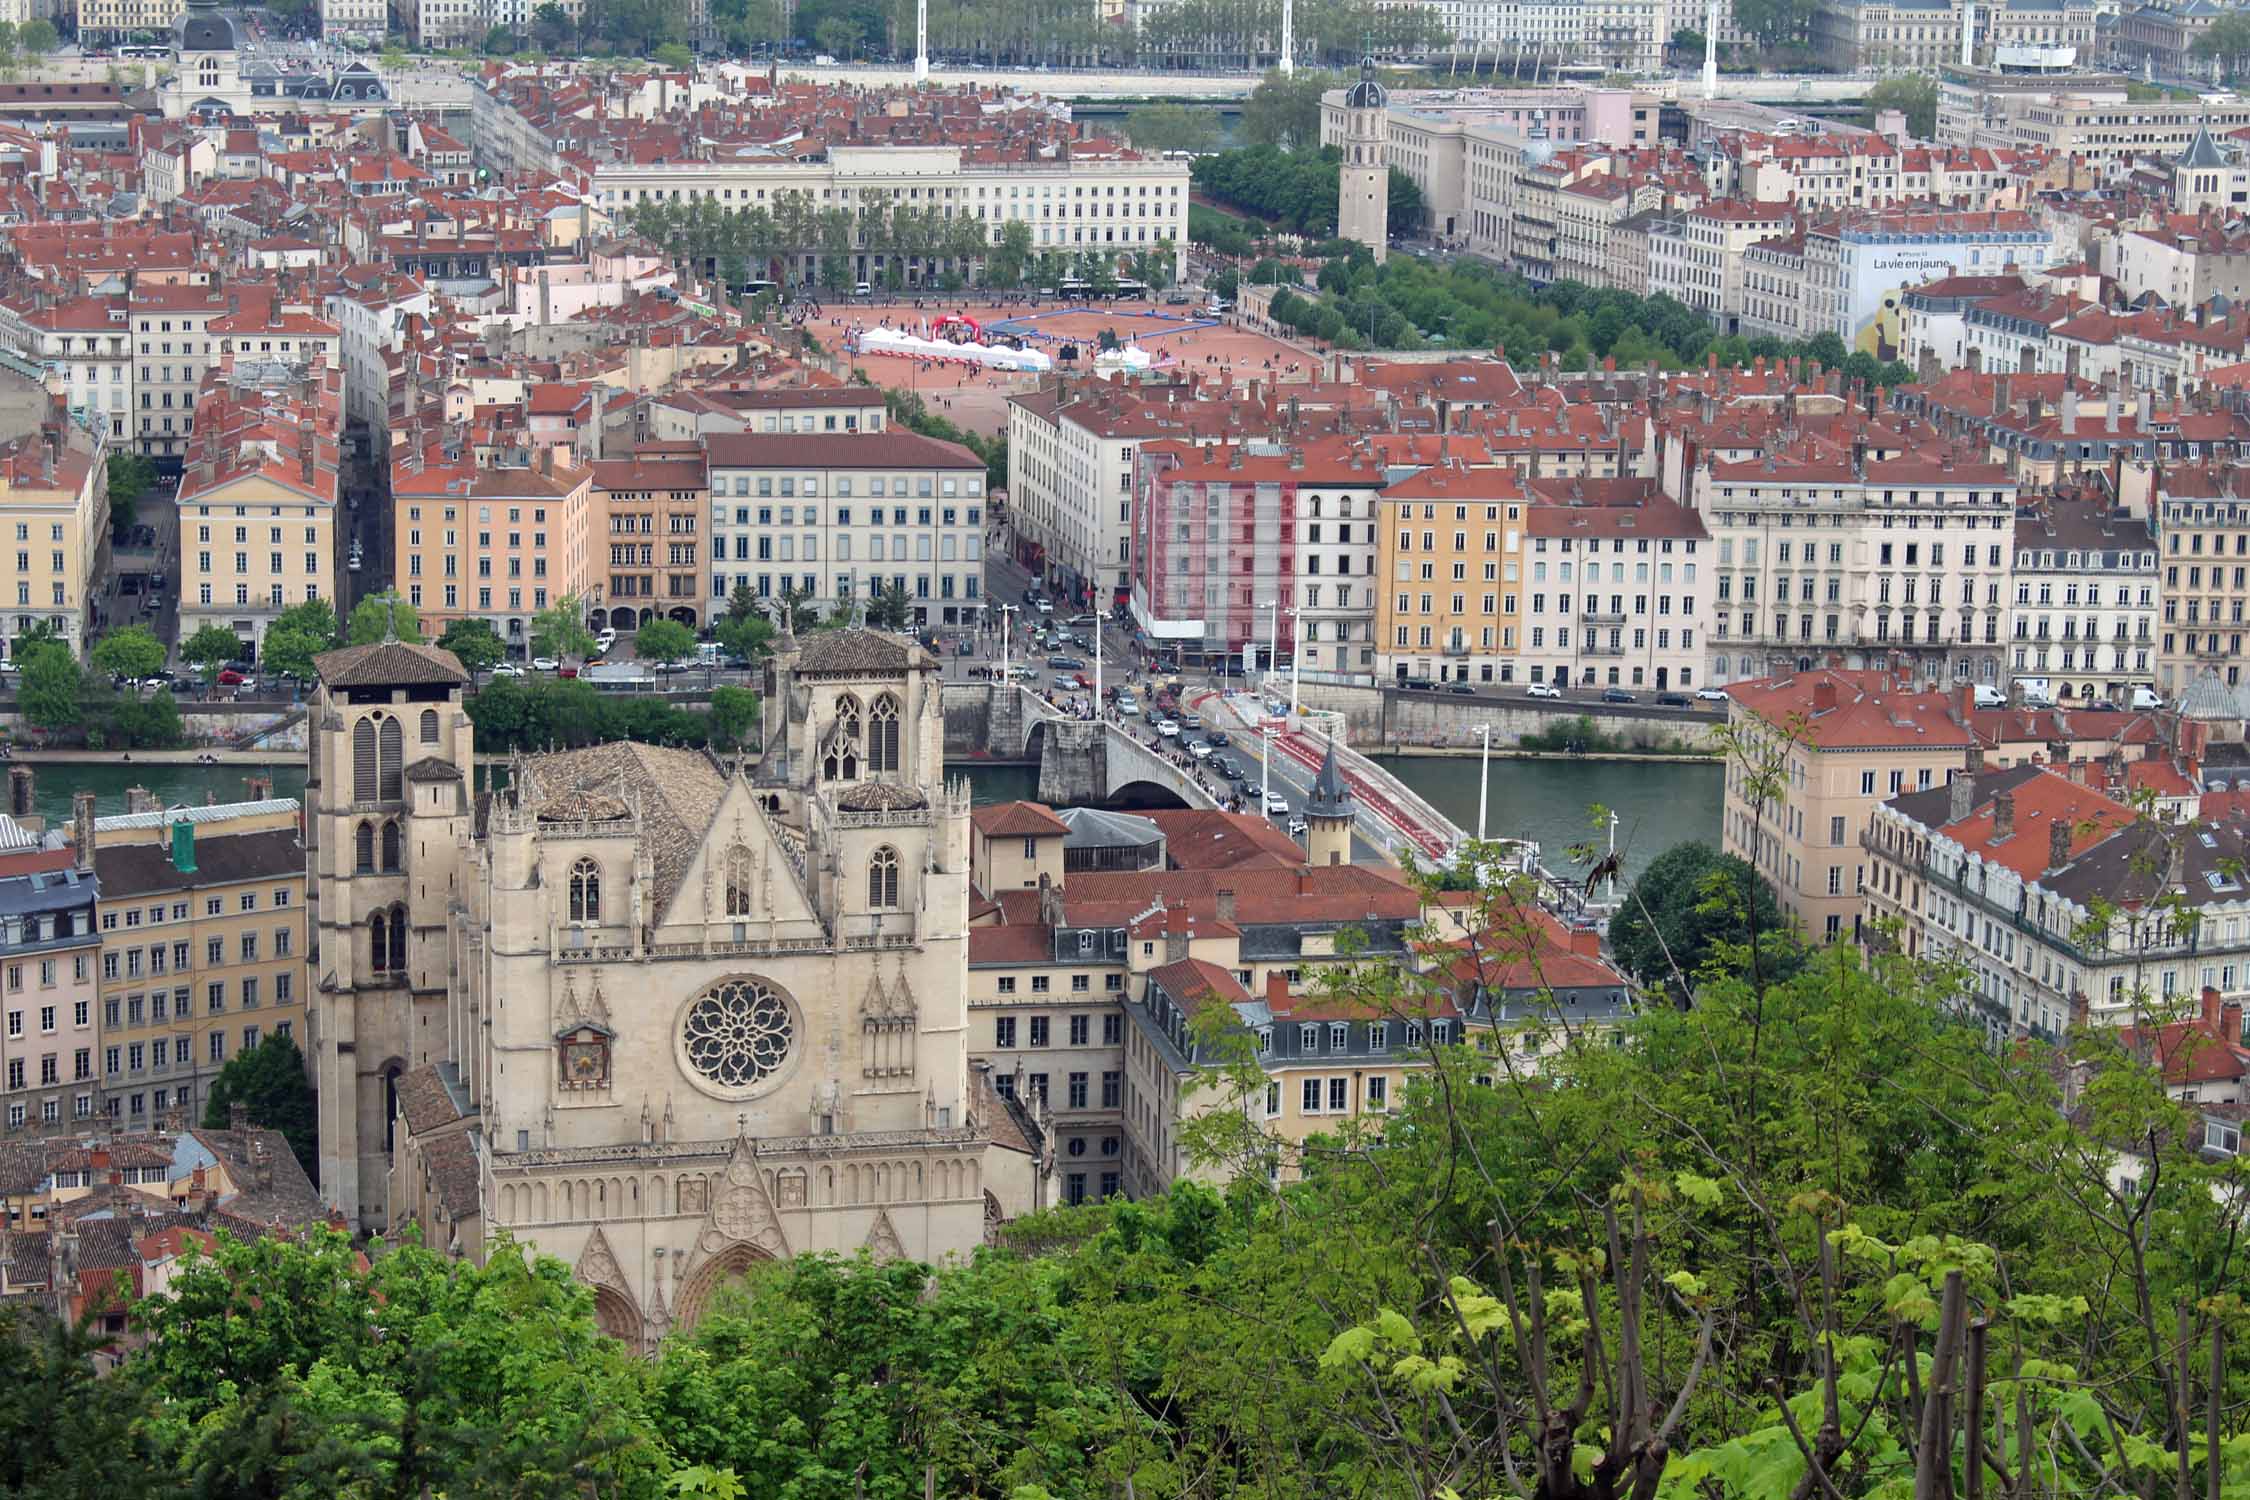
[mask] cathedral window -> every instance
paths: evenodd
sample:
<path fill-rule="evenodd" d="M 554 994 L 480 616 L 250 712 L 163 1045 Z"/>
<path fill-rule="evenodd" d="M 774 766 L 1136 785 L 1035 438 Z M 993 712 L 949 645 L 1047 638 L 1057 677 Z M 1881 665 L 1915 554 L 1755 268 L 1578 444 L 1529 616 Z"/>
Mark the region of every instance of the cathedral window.
<path fill-rule="evenodd" d="M 406 966 L 407 915 L 403 904 L 394 905 L 377 911 L 370 917 L 370 949 L 371 967 L 375 972 L 403 971 Z"/>
<path fill-rule="evenodd" d="M 857 780 L 860 773 L 860 710 L 857 700 L 846 694 L 837 701 L 837 716 L 823 756 L 822 771 L 824 780 Z"/>
<path fill-rule="evenodd" d="M 402 867 L 402 837 L 400 825 L 395 819 L 383 824 L 381 839 L 381 868 L 384 873 L 398 873 Z"/>
<path fill-rule="evenodd" d="M 899 714 L 897 700 L 886 693 L 875 700 L 870 713 L 870 728 L 867 751 L 868 768 L 871 774 L 897 773 L 899 769 Z"/>
<path fill-rule="evenodd" d="M 426 745 L 438 745 L 440 738 L 440 718 L 434 709 L 426 709 L 421 713 L 419 723 L 419 742 Z"/>
<path fill-rule="evenodd" d="M 379 727 L 380 747 L 378 796 L 380 800 L 393 801 L 402 798 L 403 729 L 399 719 L 386 716 Z"/>
<path fill-rule="evenodd" d="M 572 868 L 568 883 L 569 920 L 576 923 L 599 923 L 601 919 L 600 877 L 597 866 L 589 859 L 581 858 Z"/>
<path fill-rule="evenodd" d="M 795 1031 L 790 1006 L 780 995 L 757 980 L 731 977 L 714 985 L 691 1003 L 683 1022 L 680 1046 L 684 1063 L 699 1078 L 723 1090 L 749 1091 L 773 1078 L 788 1059 Z"/>
<path fill-rule="evenodd" d="M 752 916 L 753 867 L 749 849 L 737 844 L 728 851 L 725 868 L 725 915 L 731 918 Z"/>
<path fill-rule="evenodd" d="M 355 861 L 355 873 L 372 873 L 375 869 L 375 835 L 373 823 L 363 820 L 357 826 L 354 837 Z"/>
<path fill-rule="evenodd" d="M 378 784 L 378 755 L 376 722 L 371 718 L 362 718 L 353 728 L 353 769 L 354 801 L 371 802 L 377 800 Z"/>
<path fill-rule="evenodd" d="M 898 905 L 899 885 L 899 857 L 894 849 L 885 846 L 876 850 L 869 863 L 868 872 L 868 897 L 870 909 L 894 909 Z"/>

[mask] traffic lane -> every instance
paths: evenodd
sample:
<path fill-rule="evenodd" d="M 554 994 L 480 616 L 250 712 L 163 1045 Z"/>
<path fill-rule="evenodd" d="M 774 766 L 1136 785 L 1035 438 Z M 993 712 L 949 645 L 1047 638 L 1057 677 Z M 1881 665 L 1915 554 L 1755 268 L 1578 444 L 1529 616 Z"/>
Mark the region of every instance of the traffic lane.
<path fill-rule="evenodd" d="M 1605 688 L 1566 688 L 1560 698 L 1531 696 L 1521 686 L 1474 684 L 1480 690 L 1467 694 L 1451 692 L 1451 684 L 1440 684 L 1431 689 L 1402 687 L 1393 681 L 1379 684 L 1387 695 L 1417 700 L 1433 699 L 1458 703 L 1491 703 L 1511 707 L 1556 709 L 1583 708 L 1620 716 L 1723 722 L 1727 714 L 1724 705 L 1690 696 L 1688 706 L 1656 704 L 1654 689 L 1635 690 L 1633 703 L 1605 703 L 1600 697 Z"/>

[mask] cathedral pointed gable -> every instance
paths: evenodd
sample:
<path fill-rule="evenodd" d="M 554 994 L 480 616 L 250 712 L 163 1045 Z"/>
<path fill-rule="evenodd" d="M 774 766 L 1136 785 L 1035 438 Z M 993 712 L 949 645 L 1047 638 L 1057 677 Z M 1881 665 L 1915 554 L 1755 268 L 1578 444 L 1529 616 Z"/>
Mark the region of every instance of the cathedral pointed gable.
<path fill-rule="evenodd" d="M 738 850 L 747 851 L 751 920 L 784 924 L 819 921 L 797 869 L 803 852 L 783 846 L 775 823 L 759 807 L 755 790 L 744 778 L 734 777 L 722 788 L 712 817 L 686 855 L 677 886 L 655 909 L 656 923 L 730 919 L 724 896 L 731 876 L 738 877 L 743 872 L 730 870 L 728 863 Z M 706 918 L 705 891 L 713 893 Z"/>
<path fill-rule="evenodd" d="M 569 822 L 637 814 L 640 822 L 640 852 L 650 864 L 649 919 L 661 923 L 668 916 L 727 794 L 730 779 L 716 760 L 704 752 L 619 741 L 525 758 L 513 785 L 525 787 L 531 813 L 544 819 L 551 813 Z"/>
<path fill-rule="evenodd" d="M 879 1207 L 863 1246 L 877 1264 L 889 1264 L 906 1258 L 904 1247 L 885 1209 Z"/>

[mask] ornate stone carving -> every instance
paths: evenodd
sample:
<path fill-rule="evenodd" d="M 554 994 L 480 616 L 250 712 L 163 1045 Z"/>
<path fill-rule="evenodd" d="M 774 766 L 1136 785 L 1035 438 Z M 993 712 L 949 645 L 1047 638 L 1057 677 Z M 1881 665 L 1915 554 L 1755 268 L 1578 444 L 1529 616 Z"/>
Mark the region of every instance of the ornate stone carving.
<path fill-rule="evenodd" d="M 778 1259 L 790 1255 L 788 1243 L 755 1161 L 754 1144 L 745 1136 L 737 1139 L 736 1149 L 723 1174 L 719 1192 L 711 1206 L 705 1227 L 698 1237 L 695 1259 L 696 1265 L 736 1244 L 746 1244 Z"/>
<path fill-rule="evenodd" d="M 707 1213 L 708 1208 L 708 1184 L 703 1178 L 683 1177 L 678 1184 L 678 1209 L 681 1214 L 686 1215 Z"/>
<path fill-rule="evenodd" d="M 801 1209 L 806 1206 L 806 1177 L 802 1171 L 786 1171 L 779 1174 L 777 1180 L 779 1207 L 784 1210 Z"/>
<path fill-rule="evenodd" d="M 873 1260 L 880 1264 L 885 1264 L 906 1258 L 905 1250 L 887 1213 L 887 1209 L 879 1208 L 864 1244 Z"/>
<path fill-rule="evenodd" d="M 630 1296 L 622 1269 L 610 1247 L 601 1228 L 597 1225 L 593 1230 L 578 1260 L 575 1271 L 579 1280 L 593 1286 L 606 1286 Z"/>

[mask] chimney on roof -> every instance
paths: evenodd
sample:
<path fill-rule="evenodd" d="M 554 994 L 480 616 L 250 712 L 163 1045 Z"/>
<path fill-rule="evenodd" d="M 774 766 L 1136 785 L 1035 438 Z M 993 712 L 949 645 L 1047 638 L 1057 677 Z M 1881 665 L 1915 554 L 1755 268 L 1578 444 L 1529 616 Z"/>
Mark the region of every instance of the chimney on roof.
<path fill-rule="evenodd" d="M 230 1102 L 228 1111 L 229 1123 L 228 1128 L 232 1131 L 239 1131 L 245 1128 L 248 1122 L 246 1105 L 238 1101 Z"/>
<path fill-rule="evenodd" d="M 95 820 L 95 797 L 92 792 L 80 791 L 73 794 L 73 834 L 76 868 L 83 872 L 94 868 L 96 843 Z"/>
<path fill-rule="evenodd" d="M 1975 779 L 1973 773 L 1963 771 L 1955 774 L 1949 783 L 1948 824 L 1956 824 L 1968 818 L 1973 810 Z"/>
<path fill-rule="evenodd" d="M 2072 838 L 2072 830 L 2069 818 L 2065 815 L 2055 818 L 2050 825 L 2049 848 L 2046 869 L 2052 871 L 2069 863 Z"/>
<path fill-rule="evenodd" d="M 1816 714 L 1836 709 L 1839 701 L 1839 691 L 1834 678 L 1824 678 L 1815 683 L 1812 698 L 1812 711 Z"/>
<path fill-rule="evenodd" d="M 2013 795 L 2011 791 L 2002 791 L 1994 798 L 1994 842 L 2002 842 L 2012 838 L 2015 830 L 2015 811 Z"/>

